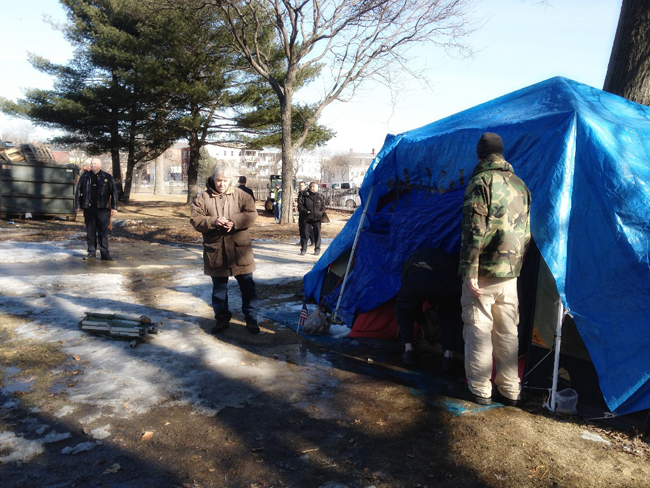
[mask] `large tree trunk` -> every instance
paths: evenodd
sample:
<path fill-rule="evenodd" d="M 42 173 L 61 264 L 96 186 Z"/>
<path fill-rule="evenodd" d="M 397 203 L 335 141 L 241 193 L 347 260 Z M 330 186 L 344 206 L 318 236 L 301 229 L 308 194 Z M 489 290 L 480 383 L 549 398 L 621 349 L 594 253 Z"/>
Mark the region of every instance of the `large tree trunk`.
<path fill-rule="evenodd" d="M 193 131 L 188 142 L 190 148 L 190 152 L 187 171 L 187 178 L 188 190 L 187 203 L 190 204 L 202 189 L 199 187 L 198 180 L 198 175 L 200 155 L 200 143 L 198 133 Z"/>
<path fill-rule="evenodd" d="M 132 129 L 130 132 L 128 147 L 127 165 L 126 170 L 123 201 L 129 201 L 132 185 L 132 177 L 136 162 L 135 159 L 135 134 L 134 127 L 135 123 L 133 120 L 131 123 Z"/>
<path fill-rule="evenodd" d="M 155 160 L 154 188 L 154 195 L 165 195 L 164 166 L 164 157 L 161 153 Z"/>
<path fill-rule="evenodd" d="M 650 0 L 623 0 L 621 11 L 603 89 L 607 91 L 644 105 L 650 106 Z"/>
<path fill-rule="evenodd" d="M 280 223 L 292 223 L 292 183 L 294 175 L 293 166 L 293 161 L 295 154 L 295 149 L 293 146 L 292 134 L 291 93 L 290 88 L 285 88 L 285 98 L 280 100 L 281 114 L 282 142 L 282 206 L 281 210 Z"/>
<path fill-rule="evenodd" d="M 118 191 L 118 198 L 120 201 L 123 200 L 124 194 L 122 177 L 120 160 L 119 147 L 112 146 L 110 152 L 111 152 L 112 170 L 112 174 L 114 182 L 117 187 Z"/>
<path fill-rule="evenodd" d="M 110 149 L 112 165 L 112 175 L 118 190 L 118 199 L 123 201 L 124 195 L 123 182 L 121 170 L 120 157 L 119 149 L 120 141 L 119 129 L 117 120 L 113 119 L 111 123 L 111 129 L 110 133 L 111 137 L 111 149 Z"/>
<path fill-rule="evenodd" d="M 124 198 L 124 192 L 122 175 L 121 171 L 120 156 L 119 152 L 121 144 L 121 140 L 119 128 L 119 121 L 120 117 L 119 112 L 119 108 L 113 97 L 111 100 L 111 107 L 109 116 L 110 120 L 109 126 L 111 143 L 112 175 L 118 190 L 118 198 L 121 202 Z M 117 76 L 114 73 L 112 74 L 113 86 L 118 86 Z"/>

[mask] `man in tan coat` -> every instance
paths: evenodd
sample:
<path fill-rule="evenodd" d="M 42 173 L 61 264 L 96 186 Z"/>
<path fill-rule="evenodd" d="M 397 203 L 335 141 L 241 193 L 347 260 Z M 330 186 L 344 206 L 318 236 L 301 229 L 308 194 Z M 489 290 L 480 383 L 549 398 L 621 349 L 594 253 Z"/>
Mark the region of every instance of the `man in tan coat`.
<path fill-rule="evenodd" d="M 228 281 L 230 276 L 234 276 L 239 284 L 242 297 L 242 311 L 245 317 L 247 330 L 254 334 L 259 333 L 258 320 L 258 298 L 252 272 L 255 268 L 252 242 L 248 229 L 258 215 L 251 196 L 233 185 L 226 166 L 218 163 L 206 183 L 206 190 L 198 195 L 194 200 L 191 207 L 191 223 L 196 230 L 202 233 L 204 248 L 204 273 L 212 278 L 213 283 L 212 302 L 216 323 L 211 333 L 217 334 L 228 328 L 232 315 L 228 306 Z"/>

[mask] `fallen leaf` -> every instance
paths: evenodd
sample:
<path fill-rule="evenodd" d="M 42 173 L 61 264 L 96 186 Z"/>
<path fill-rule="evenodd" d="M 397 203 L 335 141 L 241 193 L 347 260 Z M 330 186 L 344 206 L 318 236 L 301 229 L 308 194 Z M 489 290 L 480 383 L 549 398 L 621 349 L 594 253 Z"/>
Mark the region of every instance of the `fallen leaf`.
<path fill-rule="evenodd" d="M 151 431 L 147 431 L 142 435 L 141 440 L 150 440 L 153 436 L 153 432 Z"/>
<path fill-rule="evenodd" d="M 72 356 L 73 360 L 75 361 L 79 361 L 80 359 L 80 357 L 79 356 L 75 354 L 75 355 Z"/>

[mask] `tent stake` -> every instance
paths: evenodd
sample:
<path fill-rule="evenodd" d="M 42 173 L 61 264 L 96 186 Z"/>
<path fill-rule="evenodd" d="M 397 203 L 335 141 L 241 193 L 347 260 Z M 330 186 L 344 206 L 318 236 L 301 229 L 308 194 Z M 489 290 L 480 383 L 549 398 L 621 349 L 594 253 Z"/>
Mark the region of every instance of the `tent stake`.
<path fill-rule="evenodd" d="M 548 406 L 551 412 L 555 412 L 556 408 L 556 401 L 557 387 L 559 372 L 559 366 L 561 343 L 562 329 L 564 318 L 567 312 L 565 311 L 561 298 L 559 301 L 559 308 L 558 321 L 556 326 L 555 343 L 555 352 L 554 359 L 553 376 L 551 393 L 550 402 Z"/>
<path fill-rule="evenodd" d="M 344 322 L 338 314 L 341 301 L 344 293 L 350 270 L 351 264 L 354 258 L 358 241 L 367 213 L 367 208 L 372 196 L 375 186 L 372 186 L 365 205 L 364 206 L 362 215 L 356 232 L 355 237 L 350 255 L 344 276 L 343 282 L 341 288 L 334 313 L 331 319 L 332 323 L 339 324 L 343 324 Z"/>

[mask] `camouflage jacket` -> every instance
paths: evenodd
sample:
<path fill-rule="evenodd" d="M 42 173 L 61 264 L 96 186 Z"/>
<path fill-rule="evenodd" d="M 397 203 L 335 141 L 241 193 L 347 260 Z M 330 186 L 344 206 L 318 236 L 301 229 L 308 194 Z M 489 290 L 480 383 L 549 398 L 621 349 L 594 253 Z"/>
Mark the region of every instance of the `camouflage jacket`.
<path fill-rule="evenodd" d="M 502 156 L 494 154 L 479 161 L 470 178 L 464 198 L 459 273 L 463 278 L 476 278 L 480 276 L 501 277 L 517 277 L 520 273 L 524 256 L 530 237 L 530 227 L 529 218 L 531 202 L 530 191 L 522 180 L 514 174 L 513 168 Z"/>

